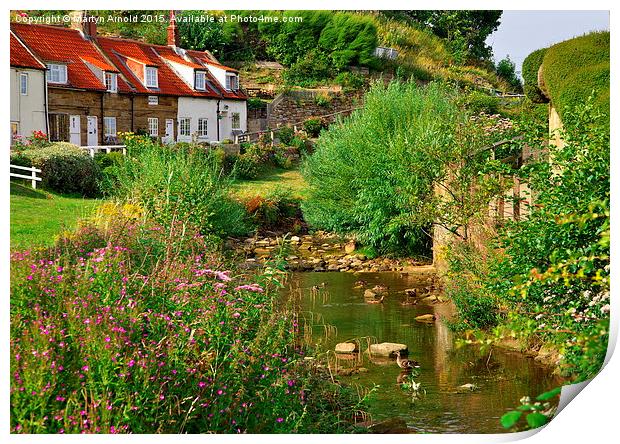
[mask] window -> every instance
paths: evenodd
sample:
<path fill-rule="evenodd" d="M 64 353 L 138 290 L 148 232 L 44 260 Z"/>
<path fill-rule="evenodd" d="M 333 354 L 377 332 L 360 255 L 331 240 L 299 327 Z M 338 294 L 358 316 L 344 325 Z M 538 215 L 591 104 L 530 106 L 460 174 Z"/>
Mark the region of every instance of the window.
<path fill-rule="evenodd" d="M 179 121 L 179 127 L 178 131 L 180 136 L 190 136 L 190 123 L 191 119 L 189 118 L 180 118 Z"/>
<path fill-rule="evenodd" d="M 49 138 L 51 142 L 62 141 L 69 141 L 69 116 L 66 114 L 49 114 Z"/>
<path fill-rule="evenodd" d="M 116 73 L 105 72 L 104 79 L 105 77 L 105 82 L 106 90 L 109 92 L 117 92 L 118 90 L 117 75 Z"/>
<path fill-rule="evenodd" d="M 148 105 L 158 105 L 158 96 L 148 96 Z"/>
<path fill-rule="evenodd" d="M 158 135 L 158 118 L 148 118 L 148 123 L 149 135 L 152 137 L 157 137 Z"/>
<path fill-rule="evenodd" d="M 148 87 L 156 88 L 158 87 L 158 83 L 157 68 L 155 67 L 145 67 L 145 85 Z"/>
<path fill-rule="evenodd" d="M 28 95 L 28 74 L 26 73 L 20 73 L 20 91 L 21 95 Z"/>
<path fill-rule="evenodd" d="M 197 132 L 198 137 L 206 137 L 208 134 L 208 119 L 206 118 L 199 118 L 198 121 L 198 134 Z"/>
<path fill-rule="evenodd" d="M 58 64 L 51 64 L 48 66 L 47 77 L 48 82 L 53 83 L 58 83 L 63 84 L 67 83 L 67 66 Z"/>
<path fill-rule="evenodd" d="M 104 117 L 104 136 L 107 137 L 116 137 L 117 130 L 116 127 L 116 117 Z"/>
<path fill-rule="evenodd" d="M 195 89 L 198 90 L 204 90 L 206 89 L 205 84 L 206 86 L 206 73 L 203 71 L 195 71 Z"/>
<path fill-rule="evenodd" d="M 232 113 L 231 117 L 232 123 L 232 129 L 235 130 L 241 129 L 240 120 L 240 113 Z"/>
<path fill-rule="evenodd" d="M 232 74 L 227 74 L 226 77 L 226 89 L 229 90 L 233 90 L 235 91 L 239 89 L 238 82 L 238 78 L 236 75 Z"/>

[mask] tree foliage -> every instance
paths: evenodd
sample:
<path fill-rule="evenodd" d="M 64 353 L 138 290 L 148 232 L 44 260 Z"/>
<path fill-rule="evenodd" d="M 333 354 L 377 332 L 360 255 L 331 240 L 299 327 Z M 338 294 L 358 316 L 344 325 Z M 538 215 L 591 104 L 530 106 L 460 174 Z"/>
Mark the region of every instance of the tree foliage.
<path fill-rule="evenodd" d="M 522 87 L 521 82 L 516 73 L 516 69 L 515 65 L 512 61 L 509 56 L 505 56 L 507 57 L 498 62 L 496 66 L 496 70 L 497 74 L 508 82 L 515 91 L 521 91 Z"/>
<path fill-rule="evenodd" d="M 463 62 L 467 59 L 475 60 L 490 60 L 492 53 L 492 48 L 485 43 L 486 38 L 499 27 L 502 10 L 412 10 L 410 11 L 388 11 L 387 14 L 396 15 L 409 21 L 431 29 L 436 35 L 449 41 L 456 56 L 460 55 Z"/>
<path fill-rule="evenodd" d="M 439 225 L 460 236 L 467 237 L 467 224 L 498 189 L 499 184 L 490 174 L 481 178 L 482 171 L 496 164 L 489 159 L 489 150 L 484 150 L 488 137 L 471 123 L 466 113 L 456 106 L 456 91 L 435 83 L 423 89 L 412 83 L 393 82 L 387 87 L 377 83 L 366 96 L 364 108 L 339 125 L 333 126 L 321 135 L 315 152 L 304 164 L 303 173 L 310 184 L 310 194 L 302 206 L 307 221 L 315 226 L 339 232 L 355 234 L 361 242 L 374 248 L 381 253 L 417 254 L 426 253 L 430 239 L 427 230 L 434 225 Z"/>

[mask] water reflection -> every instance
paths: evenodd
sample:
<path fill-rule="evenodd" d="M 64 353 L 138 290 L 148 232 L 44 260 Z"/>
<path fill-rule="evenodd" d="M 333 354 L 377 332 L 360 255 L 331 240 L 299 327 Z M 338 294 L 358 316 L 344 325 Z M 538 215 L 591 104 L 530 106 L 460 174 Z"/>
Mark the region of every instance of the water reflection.
<path fill-rule="evenodd" d="M 549 371 L 521 354 L 495 351 L 490 355 L 481 356 L 474 348 L 455 348 L 452 334 L 442 320 L 450 317 L 452 312 L 449 304 L 430 305 L 426 302 L 402 304 L 410 299 L 414 288 L 418 302 L 421 295 L 428 295 L 428 287 L 432 286 L 433 276 L 428 273 L 402 275 L 398 273 L 365 273 L 357 275 L 346 273 L 297 273 L 292 276 L 289 291 L 296 295 L 304 335 L 303 340 L 315 345 L 319 351 L 328 354 L 331 372 L 346 381 L 368 389 L 378 386 L 372 397 L 370 412 L 374 421 L 396 417 L 404 419 L 411 430 L 429 433 L 496 433 L 504 431 L 499 423 L 499 417 L 509 409 L 515 407 L 523 395 L 537 395 L 561 384 Z M 413 379 L 397 365 L 395 357 L 371 356 L 369 352 L 370 343 L 389 342 L 406 344 L 409 350 L 408 358 L 420 362 L 419 372 Z M 357 353 L 334 354 L 334 347 L 341 342 L 355 342 Z M 433 314 L 439 320 L 429 323 L 416 322 L 415 316 Z M 368 289 L 373 289 L 375 301 L 384 296 L 383 303 L 368 303 Z M 462 393 L 458 388 L 465 384 L 471 384 L 472 389 Z M 419 391 L 413 391 L 411 382 L 419 385 Z"/>

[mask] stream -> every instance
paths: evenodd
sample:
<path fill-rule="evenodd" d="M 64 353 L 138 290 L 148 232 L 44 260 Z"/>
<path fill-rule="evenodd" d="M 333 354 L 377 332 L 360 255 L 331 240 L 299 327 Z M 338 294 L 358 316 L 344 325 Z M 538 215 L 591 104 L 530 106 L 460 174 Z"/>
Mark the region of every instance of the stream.
<path fill-rule="evenodd" d="M 329 351 L 331 365 L 346 369 L 363 367 L 363 371 L 349 376 L 336 376 L 342 383 L 358 386 L 358 391 L 369 391 L 375 387 L 368 399 L 368 411 L 373 422 L 397 419 L 405 422 L 408 430 L 415 433 L 501 433 L 505 431 L 498 420 L 505 412 L 519 405 L 519 399 L 526 395 L 533 397 L 562 384 L 562 380 L 553 374 L 551 369 L 520 353 L 494 349 L 490 355 L 470 346 L 457 347 L 455 337 L 442 319 L 453 316 L 452 304 L 423 302 L 404 306 L 400 303 L 407 299 L 404 289 L 417 288 L 422 291 L 434 274 L 421 266 L 419 271 L 404 273 L 385 272 L 377 273 L 350 273 L 334 272 L 320 273 L 302 272 L 292 273 L 286 290 L 296 296 L 300 318 L 300 325 L 304 325 L 304 339 L 319 353 Z M 402 376 L 394 358 L 377 358 L 366 352 L 368 343 L 387 342 L 406 344 L 409 350 L 408 358 L 418 361 L 420 366 L 415 382 L 421 384 L 416 398 L 397 382 Z M 364 290 L 379 284 L 389 287 L 383 303 L 365 303 Z M 357 339 L 362 353 L 338 355 L 333 352 L 336 344 Z M 433 314 L 439 319 L 429 323 L 418 322 L 413 318 L 424 314 Z M 465 384 L 471 384 L 473 389 L 458 389 Z M 354 288 L 360 280 L 365 281 L 362 288 Z"/>

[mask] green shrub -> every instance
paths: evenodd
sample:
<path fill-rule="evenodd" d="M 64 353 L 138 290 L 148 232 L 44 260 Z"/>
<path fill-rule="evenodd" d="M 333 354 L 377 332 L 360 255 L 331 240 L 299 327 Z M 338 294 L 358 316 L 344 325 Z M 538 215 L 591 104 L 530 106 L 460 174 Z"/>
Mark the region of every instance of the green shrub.
<path fill-rule="evenodd" d="M 556 44 L 547 49 L 543 60 L 542 71 L 545 88 L 560 116 L 563 117 L 564 109 L 572 109 L 584 102 L 592 93 L 596 94 L 594 104 L 597 110 L 609 116 L 610 62 L 610 32 L 595 32 Z"/>
<path fill-rule="evenodd" d="M 473 91 L 462 98 L 461 102 L 466 109 L 472 114 L 486 113 L 487 114 L 496 114 L 499 110 L 500 101 L 498 97 L 491 96 L 485 93 L 478 91 Z"/>
<path fill-rule="evenodd" d="M 318 118 L 310 118 L 303 122 L 304 129 L 309 136 L 314 138 L 318 137 L 321 131 L 324 127 L 323 122 Z"/>
<path fill-rule="evenodd" d="M 360 89 L 364 87 L 366 82 L 364 76 L 346 71 L 340 73 L 335 77 L 334 82 L 342 86 L 343 88 L 355 90 Z"/>
<path fill-rule="evenodd" d="M 547 49 L 543 48 L 533 52 L 524 59 L 522 67 L 523 85 L 524 94 L 534 103 L 546 103 L 548 100 L 540 89 L 538 83 L 538 73 L 539 69 L 542 64 Z"/>
<path fill-rule="evenodd" d="M 264 229 L 275 228 L 280 228 L 293 225 L 295 221 L 300 221 L 302 218 L 300 207 L 300 199 L 293 197 L 290 190 L 277 189 L 264 196 L 256 196 L 246 202 L 246 209 L 252 218 L 255 225 Z"/>
<path fill-rule="evenodd" d="M 29 159 L 31 165 L 41 169 L 42 186 L 47 189 L 66 194 L 77 194 L 88 197 L 95 197 L 101 195 L 98 183 L 101 178 L 101 171 L 97 164 L 83 149 L 66 142 L 57 142 L 45 147 L 26 150 L 11 156 L 11 161 L 25 162 L 25 158 Z"/>
<path fill-rule="evenodd" d="M 288 70 L 284 72 L 284 79 L 290 84 L 297 84 L 310 87 L 316 85 L 316 82 L 332 77 L 334 71 L 329 59 L 322 53 L 316 50 L 311 50 L 304 57 L 292 64 Z"/>
<path fill-rule="evenodd" d="M 216 156 L 202 149 L 194 149 L 186 147 L 152 146 L 151 149 L 132 150 L 135 154 L 131 155 L 117 170 L 118 184 L 115 195 L 121 198 L 137 203 L 145 208 L 150 217 L 159 223 L 168 224 L 175 220 L 187 221 L 200 229 L 202 233 L 222 236 L 246 234 L 250 230 L 245 218 L 246 214 L 243 205 L 229 197 L 230 180 L 222 174 L 221 167 Z"/>
<path fill-rule="evenodd" d="M 254 152 L 246 152 L 238 156 L 235 163 L 234 170 L 235 174 L 238 178 L 250 180 L 258 178 L 263 170 L 264 162 L 259 155 Z"/>
<path fill-rule="evenodd" d="M 282 144 L 289 146 L 294 136 L 294 132 L 293 128 L 285 126 L 279 129 L 277 134 L 279 139 Z"/>

